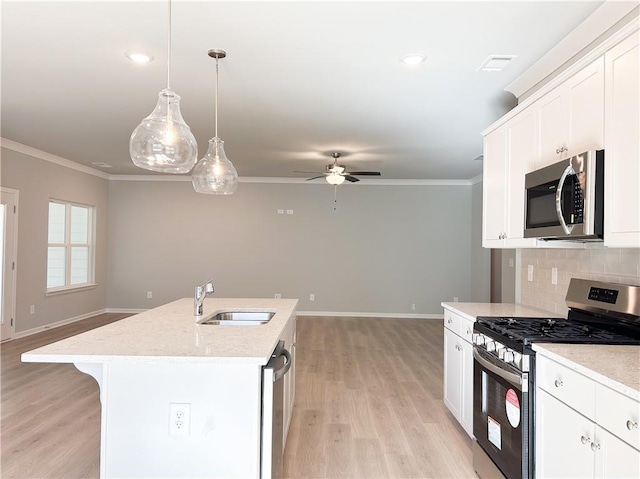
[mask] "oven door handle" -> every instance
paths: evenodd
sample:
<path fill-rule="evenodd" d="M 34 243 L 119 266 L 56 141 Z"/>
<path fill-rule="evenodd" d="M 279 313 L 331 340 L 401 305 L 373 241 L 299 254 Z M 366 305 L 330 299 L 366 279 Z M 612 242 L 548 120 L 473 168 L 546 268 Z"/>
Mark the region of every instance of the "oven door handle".
<path fill-rule="evenodd" d="M 483 367 L 517 387 L 520 391 L 522 387 L 522 378 L 520 375 L 507 371 L 492 363 L 485 359 L 481 354 L 477 348 L 473 348 L 473 356 L 476 361 Z"/>
<path fill-rule="evenodd" d="M 562 194 L 565 181 L 568 175 L 572 174 L 576 174 L 574 169 L 571 163 L 570 163 L 563 172 L 559 181 L 558 186 L 556 190 L 556 194 L 555 203 L 557 216 L 560 224 L 562 228 L 566 235 L 570 235 L 574 225 L 568 226 L 565 221 L 562 209 Z"/>

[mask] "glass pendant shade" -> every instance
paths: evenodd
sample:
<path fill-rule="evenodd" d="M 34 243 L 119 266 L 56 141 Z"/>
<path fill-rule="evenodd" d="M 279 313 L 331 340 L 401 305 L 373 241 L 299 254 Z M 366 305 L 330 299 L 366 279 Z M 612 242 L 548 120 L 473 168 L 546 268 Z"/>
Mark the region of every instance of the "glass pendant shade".
<path fill-rule="evenodd" d="M 138 167 L 158 172 L 178 174 L 190 172 L 197 160 L 197 143 L 193 134 L 181 115 L 180 108 L 180 96 L 169 89 L 164 89 L 158 95 L 158 102 L 152 113 L 144 119 L 131 135 L 129 146 L 130 155 L 134 164 Z"/>
<path fill-rule="evenodd" d="M 338 173 L 332 173 L 326 176 L 326 178 L 327 182 L 333 185 L 339 185 L 343 183 L 344 183 L 345 179 L 346 178 Z"/>
<path fill-rule="evenodd" d="M 227 158 L 224 151 L 224 143 L 219 137 L 215 137 L 209 140 L 209 146 L 206 154 L 195 166 L 192 173 L 192 183 L 196 192 L 208 194 L 227 195 L 233 194 L 236 190 L 238 185 L 238 175 L 234 166 Z"/>

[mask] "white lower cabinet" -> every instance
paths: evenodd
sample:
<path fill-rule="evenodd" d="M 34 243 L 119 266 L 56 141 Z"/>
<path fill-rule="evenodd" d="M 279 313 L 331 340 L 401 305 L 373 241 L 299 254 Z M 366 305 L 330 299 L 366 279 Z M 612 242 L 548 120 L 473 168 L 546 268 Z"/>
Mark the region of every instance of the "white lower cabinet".
<path fill-rule="evenodd" d="M 640 451 L 634 447 L 638 440 L 638 416 L 640 412 L 640 403 L 547 358 L 537 355 L 538 368 L 536 377 L 535 468 L 537 478 L 640 478 Z"/>
<path fill-rule="evenodd" d="M 473 322 L 448 310 L 445 310 L 444 347 L 444 381 L 443 402 L 462 426 L 469 436 L 473 438 L 473 362 L 471 338 L 473 333 Z"/>
<path fill-rule="evenodd" d="M 285 348 L 290 352 L 291 358 L 291 366 L 284 378 L 284 396 L 283 413 L 284 421 L 283 444 L 286 444 L 289 429 L 293 412 L 295 396 L 295 378 L 296 356 L 296 318 L 294 317 L 289 323 L 281 338 L 285 340 Z"/>

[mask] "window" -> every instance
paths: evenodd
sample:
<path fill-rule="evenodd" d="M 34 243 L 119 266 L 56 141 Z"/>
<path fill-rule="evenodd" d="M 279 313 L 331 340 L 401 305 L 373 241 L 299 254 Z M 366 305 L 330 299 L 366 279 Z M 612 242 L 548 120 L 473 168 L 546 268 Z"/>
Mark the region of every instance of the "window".
<path fill-rule="evenodd" d="M 94 261 L 93 233 L 94 229 L 94 207 L 90 206 L 51 200 L 49 204 L 48 238 L 47 273 L 47 292 L 82 287 L 92 285 L 94 281 L 93 269 Z"/>

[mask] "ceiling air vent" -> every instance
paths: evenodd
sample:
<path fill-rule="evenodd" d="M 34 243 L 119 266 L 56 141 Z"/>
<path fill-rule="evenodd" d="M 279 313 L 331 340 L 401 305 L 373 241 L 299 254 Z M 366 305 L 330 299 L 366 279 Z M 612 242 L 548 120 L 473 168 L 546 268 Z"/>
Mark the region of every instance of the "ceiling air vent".
<path fill-rule="evenodd" d="M 478 69 L 480 71 L 485 71 L 494 72 L 501 71 L 513 60 L 518 57 L 515 55 L 492 55 L 488 57 Z"/>

